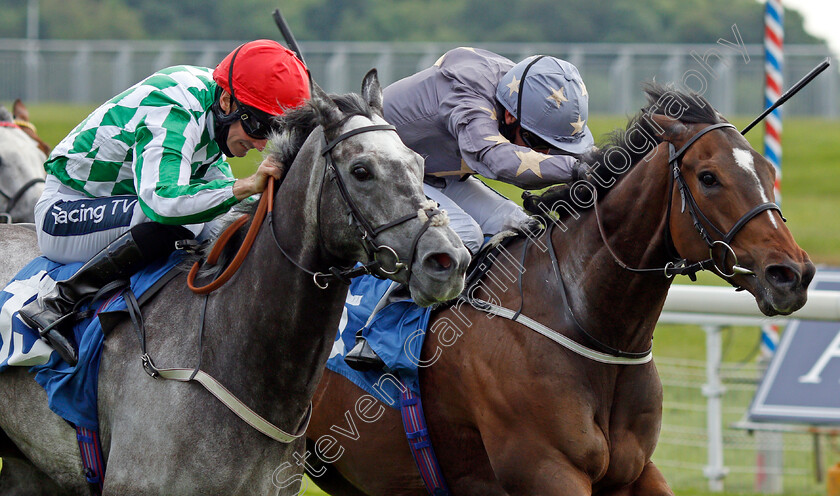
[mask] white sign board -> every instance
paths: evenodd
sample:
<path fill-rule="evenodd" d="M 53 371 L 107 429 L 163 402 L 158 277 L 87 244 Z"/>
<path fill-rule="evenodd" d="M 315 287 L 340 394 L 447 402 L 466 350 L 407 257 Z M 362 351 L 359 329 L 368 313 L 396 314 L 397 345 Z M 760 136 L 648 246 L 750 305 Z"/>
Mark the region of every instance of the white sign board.
<path fill-rule="evenodd" d="M 840 424 L 840 322 L 792 320 L 781 337 L 780 343 L 754 398 L 748 414 L 749 419 L 753 421 L 817 424 Z M 840 271 L 819 270 L 810 288 L 822 290 L 840 290 Z"/>

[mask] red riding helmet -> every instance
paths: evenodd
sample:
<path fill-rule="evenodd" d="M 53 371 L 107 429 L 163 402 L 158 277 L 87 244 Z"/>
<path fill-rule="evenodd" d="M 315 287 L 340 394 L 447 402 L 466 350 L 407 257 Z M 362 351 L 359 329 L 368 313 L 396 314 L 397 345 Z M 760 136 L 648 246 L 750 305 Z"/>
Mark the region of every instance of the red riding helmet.
<path fill-rule="evenodd" d="M 309 77 L 305 65 L 296 57 L 294 53 L 275 41 L 269 40 L 257 40 L 243 44 L 223 59 L 213 72 L 213 79 L 237 101 L 271 115 L 281 115 L 285 110 L 299 106 L 310 98 Z"/>

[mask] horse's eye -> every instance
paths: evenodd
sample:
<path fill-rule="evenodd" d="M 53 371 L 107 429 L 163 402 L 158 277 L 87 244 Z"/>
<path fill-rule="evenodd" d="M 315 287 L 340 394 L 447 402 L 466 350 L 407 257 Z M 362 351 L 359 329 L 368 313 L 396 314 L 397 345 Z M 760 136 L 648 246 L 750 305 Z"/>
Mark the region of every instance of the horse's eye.
<path fill-rule="evenodd" d="M 360 181 L 366 181 L 372 178 L 372 174 L 370 172 L 365 166 L 361 165 L 355 165 L 351 171 L 354 178 Z"/>
<path fill-rule="evenodd" d="M 719 184 L 715 176 L 715 175 L 709 172 L 702 172 L 698 175 L 699 179 L 705 186 L 710 187 Z"/>

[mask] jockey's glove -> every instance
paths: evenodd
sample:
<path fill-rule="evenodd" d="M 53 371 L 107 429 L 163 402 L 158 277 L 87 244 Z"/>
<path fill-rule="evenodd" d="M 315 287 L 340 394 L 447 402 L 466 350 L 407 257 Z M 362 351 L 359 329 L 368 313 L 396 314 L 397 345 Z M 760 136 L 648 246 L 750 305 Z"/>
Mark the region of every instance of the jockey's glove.
<path fill-rule="evenodd" d="M 542 232 L 543 228 L 542 223 L 538 217 L 534 216 L 529 216 L 518 225 L 516 229 L 520 232 L 526 234 L 530 234 L 534 236 L 538 235 Z"/>
<path fill-rule="evenodd" d="M 571 176 L 572 174 L 571 182 L 584 181 L 591 182 L 592 174 L 591 167 L 587 164 L 578 160 L 572 167 Z"/>

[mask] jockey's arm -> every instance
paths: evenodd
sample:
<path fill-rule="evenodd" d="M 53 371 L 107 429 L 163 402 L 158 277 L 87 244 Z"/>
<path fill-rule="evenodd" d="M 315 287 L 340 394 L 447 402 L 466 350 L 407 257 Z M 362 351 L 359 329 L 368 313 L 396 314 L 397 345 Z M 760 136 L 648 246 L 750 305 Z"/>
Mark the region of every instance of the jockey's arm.
<path fill-rule="evenodd" d="M 206 171 L 198 178 L 192 168 L 193 156 L 185 156 L 183 151 L 195 149 L 202 132 L 198 122 L 183 108 L 174 105 L 161 107 L 151 111 L 137 128 L 135 134 L 134 181 L 139 201 L 145 215 L 155 222 L 181 225 L 206 222 L 226 212 L 239 201 L 233 193 L 234 179 L 229 165 L 221 159 L 215 163 L 201 168 Z"/>
<path fill-rule="evenodd" d="M 552 185 L 571 181 L 573 168 L 576 162 L 575 158 L 567 155 L 547 155 L 513 143 L 501 135 L 498 119 L 489 102 L 475 96 L 471 100 L 467 99 L 451 112 L 449 122 L 450 130 L 457 138 L 462 158 L 471 169 L 485 177 L 502 181 L 524 189 L 539 189 Z"/>

